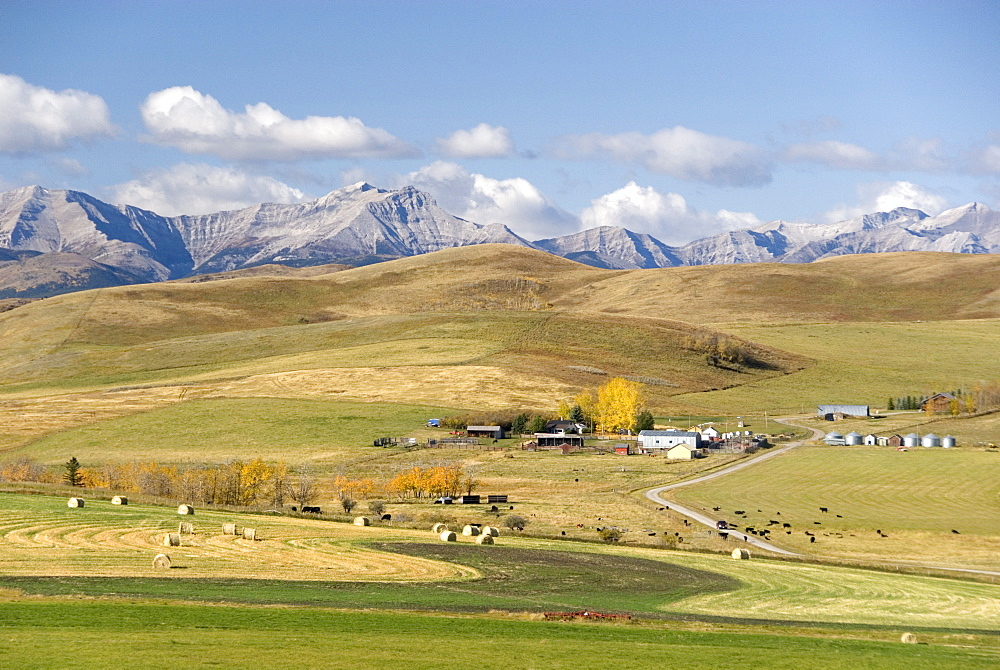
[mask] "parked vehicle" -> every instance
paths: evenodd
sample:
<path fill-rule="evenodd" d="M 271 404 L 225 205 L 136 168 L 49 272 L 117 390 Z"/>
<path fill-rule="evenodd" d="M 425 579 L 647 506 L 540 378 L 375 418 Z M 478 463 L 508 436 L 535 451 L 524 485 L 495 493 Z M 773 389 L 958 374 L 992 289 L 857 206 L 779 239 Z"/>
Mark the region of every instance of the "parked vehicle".
<path fill-rule="evenodd" d="M 716 522 L 716 528 L 719 530 L 727 530 L 729 529 L 727 521 L 723 520 L 720 520 Z"/>

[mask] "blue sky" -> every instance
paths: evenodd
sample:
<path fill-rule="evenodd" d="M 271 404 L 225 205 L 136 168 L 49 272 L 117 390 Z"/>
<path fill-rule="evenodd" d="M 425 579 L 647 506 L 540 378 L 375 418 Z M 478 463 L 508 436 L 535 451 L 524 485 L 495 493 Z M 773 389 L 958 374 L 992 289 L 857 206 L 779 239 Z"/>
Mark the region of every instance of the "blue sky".
<path fill-rule="evenodd" d="M 11 0 L 0 4 L 0 190 L 31 184 L 83 190 L 110 201 L 142 206 L 164 214 L 201 213 L 264 201 L 299 202 L 363 179 L 386 189 L 412 184 L 432 193 L 448 211 L 481 223 L 500 222 L 533 240 L 596 225 L 623 225 L 673 243 L 775 219 L 825 222 L 898 206 L 915 206 L 931 213 L 975 201 L 1000 208 L 1000 6 L 995 2 L 537 2 L 154 2 L 59 2 Z"/>

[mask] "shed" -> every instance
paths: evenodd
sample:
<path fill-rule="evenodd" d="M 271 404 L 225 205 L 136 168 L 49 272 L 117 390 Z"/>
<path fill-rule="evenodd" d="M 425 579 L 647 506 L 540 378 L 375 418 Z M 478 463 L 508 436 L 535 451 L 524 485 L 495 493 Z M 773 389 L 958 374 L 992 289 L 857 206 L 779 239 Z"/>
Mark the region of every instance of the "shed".
<path fill-rule="evenodd" d="M 495 439 L 504 439 L 504 432 L 501 426 L 491 426 L 469 425 L 466 430 L 468 437 L 483 437 Z"/>
<path fill-rule="evenodd" d="M 667 458 L 673 460 L 689 460 L 695 458 L 699 458 L 701 455 L 701 450 L 697 448 L 693 448 L 689 444 L 681 443 L 667 450 Z"/>
<path fill-rule="evenodd" d="M 942 447 L 947 448 L 953 448 L 957 446 L 956 438 L 950 435 L 946 435 L 942 440 Z"/>
<path fill-rule="evenodd" d="M 574 446 L 580 448 L 584 447 L 584 437 L 579 435 L 569 435 L 550 433 L 535 433 L 534 436 L 538 447 L 556 448 L 560 448 L 564 445 Z"/>
<path fill-rule="evenodd" d="M 845 444 L 854 446 L 864 444 L 864 439 L 862 435 L 856 431 L 852 431 L 845 436 Z"/>
<path fill-rule="evenodd" d="M 863 444 L 870 446 L 874 446 L 878 444 L 880 438 L 873 434 L 869 434 L 864 436 L 863 440 Z"/>
<path fill-rule="evenodd" d="M 894 434 L 886 439 L 887 446 L 894 447 L 898 447 L 903 446 L 904 438 L 898 434 Z"/>
<path fill-rule="evenodd" d="M 921 438 L 921 446 L 926 447 L 941 447 L 941 439 L 933 433 L 929 433 Z"/>
<path fill-rule="evenodd" d="M 843 435 L 835 431 L 830 431 L 832 432 L 826 434 L 824 438 L 824 442 L 828 445 L 833 446 L 843 446 L 847 443 Z"/>
<path fill-rule="evenodd" d="M 457 504 L 480 504 L 481 500 L 481 496 L 477 494 L 469 494 L 461 496 L 457 499 Z"/>
<path fill-rule="evenodd" d="M 903 446 L 908 447 L 915 447 L 920 446 L 921 440 L 919 435 L 915 433 L 911 433 L 903 437 Z"/>

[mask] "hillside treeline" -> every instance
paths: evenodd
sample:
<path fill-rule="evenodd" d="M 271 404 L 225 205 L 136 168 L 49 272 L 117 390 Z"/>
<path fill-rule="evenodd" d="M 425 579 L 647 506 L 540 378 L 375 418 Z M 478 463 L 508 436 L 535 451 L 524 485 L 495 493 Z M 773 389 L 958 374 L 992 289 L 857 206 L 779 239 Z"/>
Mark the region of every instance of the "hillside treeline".
<path fill-rule="evenodd" d="M 970 389 L 959 389 L 948 392 L 953 398 L 948 402 L 947 410 L 937 411 L 932 405 L 926 408 L 927 414 L 948 414 L 953 416 L 1000 409 L 1000 381 L 979 382 Z M 887 399 L 887 410 L 920 410 L 926 401 L 935 394 L 930 395 L 909 395 Z"/>

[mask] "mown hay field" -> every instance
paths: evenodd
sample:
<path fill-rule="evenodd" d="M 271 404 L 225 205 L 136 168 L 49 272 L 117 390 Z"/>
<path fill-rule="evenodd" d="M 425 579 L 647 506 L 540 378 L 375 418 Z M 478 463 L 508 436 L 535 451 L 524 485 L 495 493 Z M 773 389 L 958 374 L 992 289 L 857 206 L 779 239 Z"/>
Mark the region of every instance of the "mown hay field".
<path fill-rule="evenodd" d="M 1000 453 L 980 450 L 916 448 L 904 453 L 889 447 L 804 447 L 722 478 L 677 489 L 667 496 L 709 510 L 720 505 L 718 516 L 742 527 L 769 528 L 777 545 L 805 553 L 873 561 L 908 562 L 998 570 L 1000 557 L 996 550 L 1000 537 L 996 520 L 1000 512 Z M 736 517 L 735 510 L 744 510 L 746 518 Z M 813 533 L 814 543 L 806 533 Z"/>

